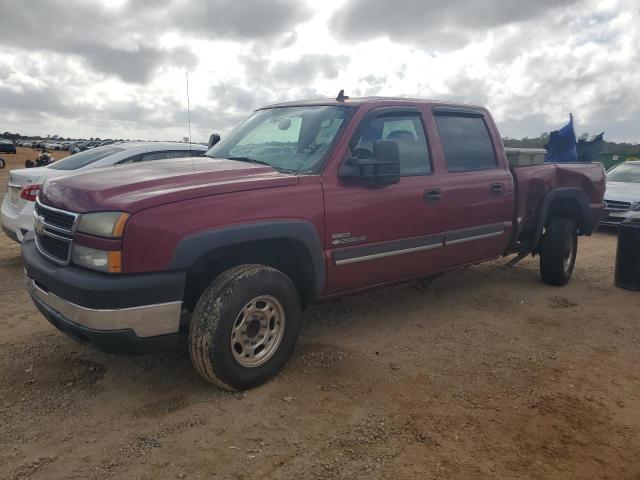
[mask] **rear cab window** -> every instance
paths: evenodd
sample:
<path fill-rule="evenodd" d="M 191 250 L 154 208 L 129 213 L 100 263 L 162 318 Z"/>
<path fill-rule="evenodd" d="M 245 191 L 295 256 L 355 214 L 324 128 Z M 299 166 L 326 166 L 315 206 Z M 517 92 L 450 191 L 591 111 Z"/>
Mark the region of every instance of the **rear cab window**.
<path fill-rule="evenodd" d="M 445 157 L 448 172 L 461 172 L 486 170 L 498 168 L 497 158 L 488 128 L 482 116 L 472 116 L 436 114 L 435 118 Z"/>

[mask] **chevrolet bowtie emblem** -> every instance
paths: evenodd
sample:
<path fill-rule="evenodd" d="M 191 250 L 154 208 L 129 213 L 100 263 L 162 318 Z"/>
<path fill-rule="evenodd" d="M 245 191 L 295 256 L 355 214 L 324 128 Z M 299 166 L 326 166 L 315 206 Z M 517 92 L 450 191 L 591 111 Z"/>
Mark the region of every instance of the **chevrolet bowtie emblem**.
<path fill-rule="evenodd" d="M 45 230 L 45 226 L 43 222 L 43 217 L 39 215 L 35 215 L 34 218 L 34 226 L 35 232 L 39 235 L 43 235 Z"/>

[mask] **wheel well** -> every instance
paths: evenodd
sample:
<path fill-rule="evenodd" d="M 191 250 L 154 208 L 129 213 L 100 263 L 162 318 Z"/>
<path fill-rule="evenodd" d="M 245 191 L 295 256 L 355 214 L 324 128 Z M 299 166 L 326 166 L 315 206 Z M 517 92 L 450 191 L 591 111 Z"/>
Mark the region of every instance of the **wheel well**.
<path fill-rule="evenodd" d="M 192 312 L 200 296 L 206 287 L 219 275 L 230 268 L 238 265 L 253 263 L 265 265 L 278 269 L 290 278 L 299 292 L 301 304 L 305 305 L 313 301 L 315 288 L 313 262 L 310 254 L 304 244 L 298 240 L 286 238 L 278 238 L 237 244 L 227 247 L 219 248 L 205 254 L 198 259 L 187 272 L 187 277 L 185 286 L 184 305 L 187 310 Z"/>
<path fill-rule="evenodd" d="M 557 218 L 567 218 L 572 220 L 576 223 L 579 233 L 583 233 L 585 226 L 585 220 L 583 210 L 578 199 L 571 197 L 555 199 L 550 205 L 545 220 L 545 227 L 548 227 L 551 221 Z"/>

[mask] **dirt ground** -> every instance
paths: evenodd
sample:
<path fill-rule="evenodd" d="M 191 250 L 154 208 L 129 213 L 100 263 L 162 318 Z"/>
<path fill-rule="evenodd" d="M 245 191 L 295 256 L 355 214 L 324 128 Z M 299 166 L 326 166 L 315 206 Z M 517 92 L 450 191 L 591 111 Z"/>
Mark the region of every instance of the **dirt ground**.
<path fill-rule="evenodd" d="M 613 288 L 613 272 L 616 238 L 612 232 L 600 232 L 581 240 L 574 279 L 564 288 L 552 288 L 539 282 L 538 260 L 529 259 L 509 270 L 502 260 L 447 274 L 429 285 L 414 283 L 382 290 L 307 309 L 298 347 L 282 374 L 266 385 L 240 395 L 222 392 L 202 381 L 191 367 L 187 352 L 137 357 L 114 356 L 93 351 L 65 338 L 39 315 L 23 290 L 19 246 L 0 235 L 0 479 L 146 479 L 169 478 L 206 479 L 284 478 L 299 479 L 478 479 L 640 479 L 640 328 L 638 321 L 639 294 Z"/>

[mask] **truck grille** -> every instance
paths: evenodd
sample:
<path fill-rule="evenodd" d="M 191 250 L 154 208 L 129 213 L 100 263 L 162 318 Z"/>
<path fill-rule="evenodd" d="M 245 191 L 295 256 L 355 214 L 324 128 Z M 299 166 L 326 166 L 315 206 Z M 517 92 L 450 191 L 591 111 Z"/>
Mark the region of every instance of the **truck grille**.
<path fill-rule="evenodd" d="M 61 210 L 46 206 L 36 200 L 36 205 L 34 211 L 34 221 L 36 245 L 40 253 L 47 258 L 61 265 L 67 265 L 70 260 L 73 230 L 78 216 L 78 214 Z"/>
<path fill-rule="evenodd" d="M 40 249 L 44 251 L 49 256 L 62 263 L 67 263 L 69 256 L 71 243 L 69 241 L 60 239 L 47 235 L 38 236 L 38 242 Z"/>
<path fill-rule="evenodd" d="M 34 210 L 40 215 L 47 224 L 67 231 L 70 234 L 73 228 L 74 222 L 77 215 L 56 210 L 53 210 L 47 207 L 37 203 Z"/>
<path fill-rule="evenodd" d="M 629 210 L 632 204 L 628 202 L 609 200 L 604 199 L 605 206 L 605 210 L 610 211 L 619 211 L 621 212 Z"/>

